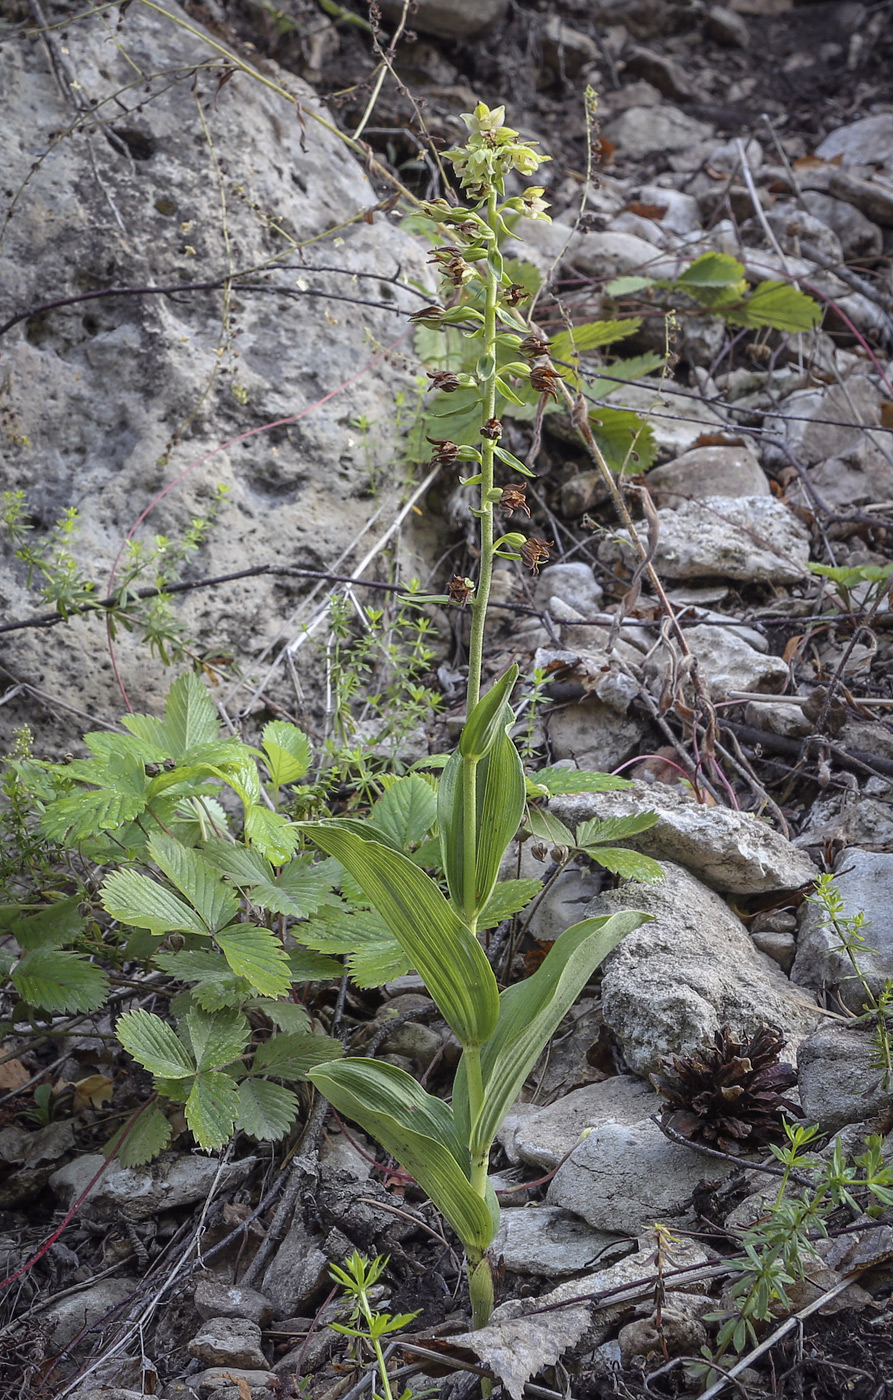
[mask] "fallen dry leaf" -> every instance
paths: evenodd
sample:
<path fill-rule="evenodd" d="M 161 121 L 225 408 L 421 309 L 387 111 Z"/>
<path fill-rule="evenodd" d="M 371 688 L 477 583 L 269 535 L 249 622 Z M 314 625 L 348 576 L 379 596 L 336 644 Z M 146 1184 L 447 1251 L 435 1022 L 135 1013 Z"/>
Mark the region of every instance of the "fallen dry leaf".
<path fill-rule="evenodd" d="M 567 1349 L 574 1345 L 584 1333 L 590 1318 L 589 1308 L 583 1304 L 538 1314 L 531 1314 L 493 1322 L 477 1331 L 451 1338 L 452 1342 L 469 1349 L 498 1377 L 514 1400 L 522 1400 L 525 1383 L 544 1368 L 555 1364 Z"/>

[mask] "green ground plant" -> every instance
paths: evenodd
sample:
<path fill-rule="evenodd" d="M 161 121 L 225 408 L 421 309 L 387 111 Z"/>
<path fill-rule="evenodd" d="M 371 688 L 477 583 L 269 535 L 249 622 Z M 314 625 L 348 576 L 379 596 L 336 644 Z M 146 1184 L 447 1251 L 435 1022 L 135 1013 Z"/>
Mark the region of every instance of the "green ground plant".
<path fill-rule="evenodd" d="M 391 1314 L 382 1312 L 376 1307 L 371 1295 L 388 1264 L 388 1258 L 381 1255 L 372 1260 L 355 1250 L 344 1260 L 344 1267 L 330 1265 L 330 1274 L 334 1282 L 340 1286 L 351 1303 L 350 1317 L 346 1323 L 334 1322 L 328 1323 L 331 1329 L 353 1340 L 357 1347 L 357 1362 L 365 1365 L 364 1347 L 371 1349 L 381 1384 L 381 1393 L 373 1387 L 372 1400 L 394 1400 L 381 1338 L 403 1330 L 419 1313 Z M 405 1389 L 397 1400 L 410 1400 L 410 1396 L 420 1392 Z"/>

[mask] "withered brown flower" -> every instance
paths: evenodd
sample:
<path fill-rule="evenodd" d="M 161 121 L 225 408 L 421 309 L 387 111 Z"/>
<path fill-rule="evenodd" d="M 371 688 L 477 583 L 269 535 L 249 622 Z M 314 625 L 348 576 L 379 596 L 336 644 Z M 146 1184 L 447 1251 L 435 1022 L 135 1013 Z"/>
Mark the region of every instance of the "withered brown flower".
<path fill-rule="evenodd" d="M 427 436 L 427 441 L 438 449 L 433 455 L 428 465 L 432 468 L 452 465 L 456 461 L 459 450 L 459 445 L 449 439 L 435 439 Z"/>
<path fill-rule="evenodd" d="M 431 382 L 427 389 L 432 390 L 437 390 L 447 393 L 455 392 L 460 386 L 460 380 L 456 373 L 449 371 L 428 371 L 427 376 Z"/>
<path fill-rule="evenodd" d="M 549 353 L 550 341 L 539 332 L 532 332 L 523 339 L 519 346 L 519 351 L 525 357 L 532 360 Z"/>
<path fill-rule="evenodd" d="M 691 1054 L 664 1060 L 664 1073 L 650 1075 L 652 1084 L 667 1101 L 660 1113 L 668 1127 L 694 1141 L 700 1141 L 734 1155 L 759 1149 L 767 1144 L 784 1140 L 784 1111 L 802 1116 L 802 1110 L 780 1092 L 796 1084 L 796 1072 L 791 1065 L 778 1060 L 785 1041 L 779 1030 L 763 1024 L 752 1036 L 739 1039 L 724 1025 L 710 1041 Z"/>
<path fill-rule="evenodd" d="M 562 383 L 562 378 L 555 370 L 545 366 L 535 366 L 530 373 L 530 384 L 536 392 L 558 401 L 560 396 L 558 385 Z"/>
<path fill-rule="evenodd" d="M 481 427 L 479 431 L 482 436 L 491 440 L 498 440 L 502 433 L 502 424 L 500 419 L 494 417 L 488 420 Z"/>
<path fill-rule="evenodd" d="M 502 487 L 502 496 L 498 503 L 499 507 L 509 513 L 520 510 L 530 517 L 531 513 L 525 497 L 526 486 L 513 484 Z"/>
<path fill-rule="evenodd" d="M 451 601 L 463 607 L 472 599 L 474 591 L 474 581 L 455 573 L 450 579 L 447 586 L 447 592 Z"/>
<path fill-rule="evenodd" d="M 522 284 L 512 283 L 503 293 L 503 298 L 506 304 L 513 307 L 530 298 L 530 294 Z"/>
<path fill-rule="evenodd" d="M 434 305 L 429 305 L 412 314 L 407 318 L 413 323 L 425 326 L 432 329 L 441 329 L 444 311 L 441 307 Z"/>
<path fill-rule="evenodd" d="M 554 541 L 547 541 L 541 537 L 531 536 L 518 549 L 524 563 L 534 576 L 538 575 L 540 563 L 547 561 L 550 557 L 550 550 L 554 545 Z"/>

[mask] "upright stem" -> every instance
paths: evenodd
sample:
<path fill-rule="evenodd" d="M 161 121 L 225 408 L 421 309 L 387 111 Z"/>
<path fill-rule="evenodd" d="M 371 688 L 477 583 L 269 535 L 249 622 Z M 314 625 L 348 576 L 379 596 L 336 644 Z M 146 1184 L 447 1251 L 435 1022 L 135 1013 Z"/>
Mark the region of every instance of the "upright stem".
<path fill-rule="evenodd" d="M 471 713 L 479 698 L 482 666 L 484 630 L 492 577 L 494 533 L 493 503 L 487 498 L 494 486 L 494 440 L 484 436 L 482 440 L 480 543 L 480 567 L 474 602 L 470 643 L 467 691 L 467 714 Z M 496 389 L 496 342 L 498 281 L 494 272 L 488 268 L 484 317 L 482 358 L 491 357 L 492 369 L 483 388 L 483 423 L 495 417 Z M 487 222 L 494 235 L 492 247 L 496 248 L 497 214 L 497 191 L 492 189 L 488 198 Z"/>

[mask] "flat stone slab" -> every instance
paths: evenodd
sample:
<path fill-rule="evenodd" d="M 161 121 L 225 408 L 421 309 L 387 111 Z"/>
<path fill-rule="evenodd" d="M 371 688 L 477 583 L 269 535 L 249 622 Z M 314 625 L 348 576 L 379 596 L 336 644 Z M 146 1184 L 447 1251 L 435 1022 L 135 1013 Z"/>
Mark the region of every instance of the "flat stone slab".
<path fill-rule="evenodd" d="M 512 1162 L 522 1161 L 547 1171 L 556 1167 L 581 1141 L 583 1134 L 606 1122 L 636 1123 L 659 1107 L 661 1100 L 645 1080 L 629 1075 L 620 1075 L 573 1091 L 545 1107 L 522 1103 L 516 1105 L 506 1118 L 497 1137 Z"/>
<path fill-rule="evenodd" d="M 500 1229 L 493 1243 L 493 1251 L 509 1271 L 555 1278 L 583 1272 L 594 1267 L 605 1252 L 616 1254 L 618 1246 L 622 1248 L 626 1237 L 617 1233 L 593 1229 L 577 1216 L 554 1206 L 538 1205 L 533 1207 L 503 1210 Z M 630 1243 L 626 1240 L 626 1253 Z"/>
<path fill-rule="evenodd" d="M 781 834 L 752 814 L 699 804 L 690 792 L 662 784 L 651 784 L 637 780 L 631 789 L 551 798 L 549 809 L 571 828 L 586 820 L 636 815 L 648 810 L 658 813 L 658 824 L 638 836 L 619 843 L 663 861 L 668 860 L 687 867 L 709 886 L 722 892 L 751 894 L 799 888 L 815 879 L 818 872 L 810 857 L 787 841 Z"/>

